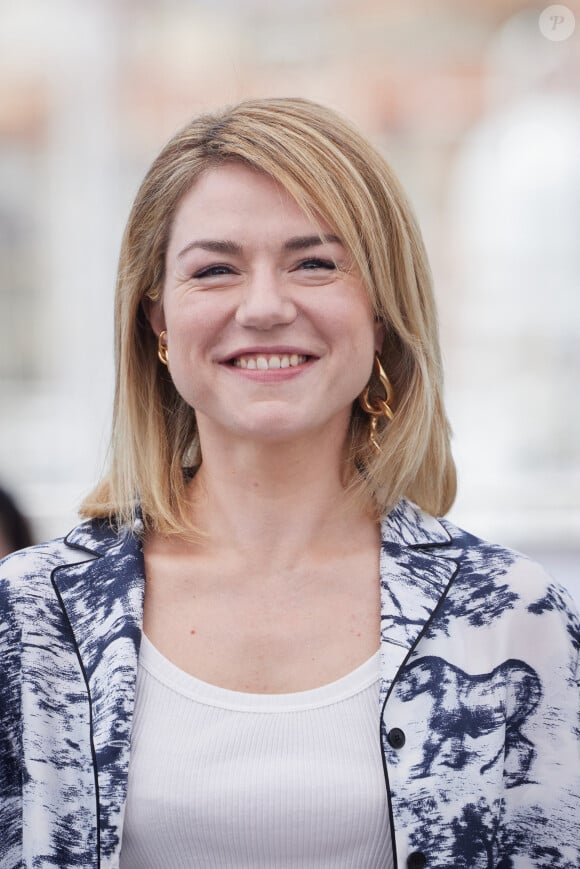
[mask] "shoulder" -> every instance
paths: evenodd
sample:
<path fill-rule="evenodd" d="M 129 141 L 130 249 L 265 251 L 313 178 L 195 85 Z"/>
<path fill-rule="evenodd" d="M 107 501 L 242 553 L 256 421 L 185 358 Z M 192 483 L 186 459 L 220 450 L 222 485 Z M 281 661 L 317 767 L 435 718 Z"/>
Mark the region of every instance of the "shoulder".
<path fill-rule="evenodd" d="M 66 565 L 75 565 L 95 558 L 109 551 L 126 537 L 126 529 L 113 529 L 110 524 L 99 520 L 88 520 L 76 526 L 66 535 L 15 552 L 0 562 L 0 615 L 9 601 L 42 593 L 43 586 L 50 581 L 53 571 Z"/>
<path fill-rule="evenodd" d="M 415 553 L 422 558 L 426 556 L 435 559 L 442 558 L 454 561 L 456 566 L 456 580 L 466 584 L 479 584 L 488 581 L 506 582 L 525 596 L 535 597 L 554 582 L 543 567 L 522 553 L 486 540 L 462 528 L 445 518 L 430 515 L 411 502 L 402 499 L 382 521 L 382 538 L 383 548 L 395 547 L 395 551 L 407 553 L 410 559 Z"/>
<path fill-rule="evenodd" d="M 567 589 L 554 579 L 544 567 L 521 552 L 482 539 L 462 529 L 442 518 L 441 523 L 451 536 L 450 547 L 457 561 L 458 568 L 449 603 L 449 609 L 462 616 L 471 626 L 486 628 L 496 625 L 510 638 L 507 646 L 526 644 L 541 649 L 548 660 L 554 652 L 561 655 L 565 650 L 573 669 L 580 653 L 580 617 L 577 606 Z"/>
<path fill-rule="evenodd" d="M 0 594 L 27 584 L 34 580 L 39 580 L 44 576 L 49 575 L 54 568 L 67 560 L 67 552 L 68 548 L 65 542 L 65 538 L 61 537 L 17 551 L 0 562 Z"/>
<path fill-rule="evenodd" d="M 463 529 L 446 519 L 440 518 L 439 522 L 449 535 L 449 547 L 458 561 L 459 569 L 458 579 L 468 585 L 482 585 L 488 580 L 499 586 L 509 588 L 519 599 L 533 610 L 552 608 L 576 608 L 569 594 L 549 573 L 543 566 L 525 554 L 514 549 L 485 540 Z"/>
<path fill-rule="evenodd" d="M 445 565 L 445 574 L 452 577 L 440 608 L 438 621 L 447 624 L 460 622 L 464 627 L 489 629 L 493 625 L 506 632 L 526 633 L 531 641 L 537 631 L 553 632 L 572 644 L 576 652 L 580 647 L 580 621 L 577 608 L 569 593 L 539 564 L 521 552 L 485 540 L 444 518 L 435 518 L 408 501 L 401 501 L 383 521 L 383 547 L 388 547 L 393 539 L 399 559 L 404 558 L 416 576 L 428 574 L 431 579 L 442 572 L 441 565 Z"/>

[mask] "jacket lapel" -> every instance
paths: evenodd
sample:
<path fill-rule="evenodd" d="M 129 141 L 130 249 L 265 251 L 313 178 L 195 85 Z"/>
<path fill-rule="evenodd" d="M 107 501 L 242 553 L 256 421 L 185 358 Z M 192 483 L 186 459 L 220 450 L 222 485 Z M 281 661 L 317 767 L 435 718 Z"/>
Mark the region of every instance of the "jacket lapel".
<path fill-rule="evenodd" d="M 394 678 L 426 629 L 436 610 L 445 597 L 458 568 L 451 545 L 453 540 L 441 523 L 408 501 L 401 500 L 383 521 L 381 531 L 380 575 L 381 579 L 381 709 L 391 688 Z"/>
<path fill-rule="evenodd" d="M 107 526 L 87 522 L 73 531 L 66 542 L 74 549 L 81 549 L 95 556 L 91 560 L 59 567 L 53 574 L 53 582 L 62 602 L 75 642 L 77 652 L 90 697 L 92 747 L 96 765 L 101 867 L 117 865 L 126 792 L 137 665 L 142 623 L 144 584 L 144 563 L 140 540 L 131 529 L 122 529 L 119 534 Z"/>

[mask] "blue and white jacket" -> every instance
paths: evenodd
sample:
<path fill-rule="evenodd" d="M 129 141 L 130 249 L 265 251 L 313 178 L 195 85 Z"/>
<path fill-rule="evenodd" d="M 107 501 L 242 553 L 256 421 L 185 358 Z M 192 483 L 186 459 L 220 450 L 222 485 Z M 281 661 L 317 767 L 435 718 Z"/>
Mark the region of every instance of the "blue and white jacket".
<path fill-rule="evenodd" d="M 521 555 L 487 543 L 402 501 L 383 521 L 380 572 L 382 595 L 382 662 L 380 706 L 377 710 L 377 738 L 381 740 L 396 867 L 488 869 L 578 868 L 580 849 L 579 655 L 580 622 L 570 597 L 535 564 Z M 0 869 L 111 869 L 118 868 L 126 797 L 137 664 L 142 626 L 144 567 L 139 528 L 112 529 L 107 523 L 92 520 L 77 527 L 65 538 L 19 552 L 0 564 Z"/>

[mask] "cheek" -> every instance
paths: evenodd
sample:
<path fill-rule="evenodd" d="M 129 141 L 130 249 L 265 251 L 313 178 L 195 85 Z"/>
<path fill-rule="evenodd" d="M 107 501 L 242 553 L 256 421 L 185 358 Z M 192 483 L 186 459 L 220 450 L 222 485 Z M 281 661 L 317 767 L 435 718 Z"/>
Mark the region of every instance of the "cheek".
<path fill-rule="evenodd" d="M 374 325 L 372 319 L 367 316 L 364 310 L 356 312 L 351 310 L 350 320 L 337 321 L 335 335 L 338 340 L 336 345 L 338 352 L 337 383 L 341 389 L 348 393 L 352 393 L 351 397 L 354 398 L 362 392 L 372 376 L 373 364 L 376 350 Z"/>
<path fill-rule="evenodd" d="M 168 334 L 170 373 L 176 389 L 185 401 L 192 406 L 203 400 L 205 395 L 211 391 L 211 383 L 214 373 L 212 358 L 223 334 L 223 314 L 215 304 L 200 298 L 195 299 L 195 303 L 175 305 L 168 302 L 165 307 L 166 326 Z"/>
<path fill-rule="evenodd" d="M 173 304 L 169 300 L 165 306 L 165 317 L 170 353 L 188 356 L 195 355 L 197 351 L 202 349 L 209 341 L 215 338 L 221 325 L 220 313 L 215 306 L 200 298 L 188 304 Z"/>
<path fill-rule="evenodd" d="M 168 334 L 168 350 L 170 375 L 177 390 L 187 403 L 192 404 L 193 392 L 196 388 L 197 378 L 194 373 L 201 368 L 196 360 L 201 349 L 203 341 L 203 329 L 199 329 L 190 319 L 178 314 L 169 307 L 166 310 L 166 327 Z"/>
<path fill-rule="evenodd" d="M 368 309 L 362 307 L 350 311 L 340 327 L 347 341 L 359 358 L 368 359 L 371 366 L 376 351 L 382 344 L 383 329 L 381 324 L 376 324 Z"/>

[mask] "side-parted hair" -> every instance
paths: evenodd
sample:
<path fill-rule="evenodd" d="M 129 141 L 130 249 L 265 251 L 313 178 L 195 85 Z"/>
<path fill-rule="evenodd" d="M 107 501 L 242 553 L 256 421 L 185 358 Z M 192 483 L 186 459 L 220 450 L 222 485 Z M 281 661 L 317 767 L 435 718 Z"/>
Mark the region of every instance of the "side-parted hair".
<path fill-rule="evenodd" d="M 450 448 L 450 431 L 443 404 L 442 373 L 437 320 L 430 270 L 421 234 L 405 193 L 384 157 L 337 113 L 305 99 L 251 99 L 217 112 L 197 117 L 169 141 L 151 166 L 137 194 L 126 226 L 119 262 L 115 309 L 116 392 L 108 471 L 83 502 L 80 513 L 87 517 L 106 517 L 115 524 L 133 521 L 139 509 L 147 528 L 166 533 L 193 534 L 186 514 L 187 469 L 196 469 L 201 459 L 195 412 L 179 395 L 167 370 L 157 358 L 157 339 L 144 313 L 143 301 L 160 299 L 165 276 L 165 259 L 174 217 L 182 199 L 204 172 L 225 162 L 239 161 L 267 174 L 283 186 L 310 215 L 321 217 L 337 234 L 352 257 L 386 332 L 380 358 L 394 389 L 394 417 L 378 429 L 379 452 L 369 445 L 369 418 L 356 401 L 353 405 L 345 478 L 355 496 L 372 507 L 377 517 L 405 496 L 433 515 L 445 514 L 453 502 L 457 484 Z"/>

